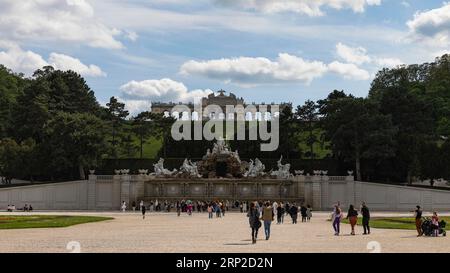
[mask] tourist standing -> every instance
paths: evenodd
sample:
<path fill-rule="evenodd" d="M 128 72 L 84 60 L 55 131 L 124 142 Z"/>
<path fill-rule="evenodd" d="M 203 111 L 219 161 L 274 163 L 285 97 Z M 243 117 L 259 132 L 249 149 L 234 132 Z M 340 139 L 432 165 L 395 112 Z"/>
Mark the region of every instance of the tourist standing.
<path fill-rule="evenodd" d="M 308 203 L 307 208 L 307 221 L 309 222 L 311 220 L 312 216 L 312 209 L 310 205 Z"/>
<path fill-rule="evenodd" d="M 332 217 L 332 225 L 336 236 L 339 236 L 340 232 L 340 222 L 342 218 L 343 217 L 342 212 L 339 206 L 337 205 L 336 204 L 333 210 Z"/>
<path fill-rule="evenodd" d="M 297 224 L 298 212 L 298 206 L 297 208 L 296 204 L 292 204 L 294 205 L 290 206 L 290 213 L 292 220 L 292 224 Z"/>
<path fill-rule="evenodd" d="M 437 212 L 433 212 L 432 221 L 433 235 L 434 237 L 438 237 L 439 235 L 439 218 L 437 214 Z"/>
<path fill-rule="evenodd" d="M 300 209 L 300 211 L 302 218 L 302 222 L 306 222 L 307 220 L 307 209 L 303 204 Z"/>
<path fill-rule="evenodd" d="M 285 213 L 288 214 L 290 213 L 290 206 L 288 202 L 285 204 Z"/>
<path fill-rule="evenodd" d="M 266 238 L 267 241 L 270 237 L 270 233 L 271 223 L 274 219 L 274 216 L 272 207 L 271 207 L 269 202 L 266 202 L 262 212 L 262 217 L 264 222 L 264 226 Z"/>
<path fill-rule="evenodd" d="M 124 202 L 123 200 L 121 208 L 123 213 L 124 211 L 125 213 L 125 211 L 127 207 L 125 200 Z"/>
<path fill-rule="evenodd" d="M 146 209 L 145 204 L 144 206 L 143 201 L 141 201 L 140 207 L 142 214 L 143 219 L 145 219 Z"/>
<path fill-rule="evenodd" d="M 371 234 L 370 233 L 370 224 L 369 226 L 370 218 L 370 212 L 368 207 L 367 207 L 365 202 L 363 202 L 361 208 L 361 213 L 363 218 L 362 219 L 362 223 L 364 231 L 363 235 Z"/>
<path fill-rule="evenodd" d="M 277 212 L 278 204 L 275 200 L 272 205 L 274 215 L 277 215 Z"/>
<path fill-rule="evenodd" d="M 261 227 L 260 216 L 258 209 L 255 207 L 255 203 L 251 202 L 253 203 L 250 203 L 250 209 L 247 214 L 247 215 L 249 218 L 249 222 L 252 232 L 251 231 L 252 239 L 252 244 L 255 244 L 257 240 L 258 232 L 259 228 Z"/>
<path fill-rule="evenodd" d="M 190 202 L 187 206 L 187 212 L 189 216 L 192 216 L 193 206 L 192 202 L 191 204 Z"/>
<path fill-rule="evenodd" d="M 180 201 L 177 201 L 176 204 L 176 209 L 178 218 L 179 217 L 181 213 L 181 205 Z"/>
<path fill-rule="evenodd" d="M 358 214 L 357 210 L 355 210 L 353 205 L 350 205 L 349 208 L 347 215 L 347 219 L 349 220 L 351 227 L 351 235 L 355 235 L 355 226 L 357 223 Z"/>
<path fill-rule="evenodd" d="M 282 217 L 284 213 L 283 208 L 281 205 L 277 207 L 277 224 L 281 224 L 282 222 Z"/>
<path fill-rule="evenodd" d="M 414 212 L 416 228 L 418 234 L 417 236 L 419 237 L 423 235 L 422 226 L 422 211 L 420 206 L 418 205 L 417 204 L 416 209 Z"/>
<path fill-rule="evenodd" d="M 246 213 L 247 211 L 247 205 L 248 207 L 247 201 L 244 201 L 242 205 L 243 209 L 243 212 Z"/>
<path fill-rule="evenodd" d="M 226 207 L 224 202 L 223 202 L 219 204 L 221 204 L 222 217 L 223 216 L 225 216 Z"/>
<path fill-rule="evenodd" d="M 220 203 L 216 203 L 215 206 L 216 218 L 220 218 L 221 216 L 221 212 Z"/>
<path fill-rule="evenodd" d="M 207 209 L 208 213 L 208 218 L 211 219 L 213 218 L 213 209 L 212 204 L 209 204 Z"/>
<path fill-rule="evenodd" d="M 141 200 L 139 206 L 140 211 L 141 210 L 142 206 L 144 206 L 144 202 L 145 201 Z"/>

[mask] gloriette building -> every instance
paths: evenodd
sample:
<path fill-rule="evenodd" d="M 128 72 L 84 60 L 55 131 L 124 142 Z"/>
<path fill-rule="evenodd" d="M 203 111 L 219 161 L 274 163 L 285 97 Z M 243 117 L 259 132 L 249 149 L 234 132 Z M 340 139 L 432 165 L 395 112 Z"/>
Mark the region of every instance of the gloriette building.
<path fill-rule="evenodd" d="M 271 106 L 276 104 L 275 103 L 267 104 L 263 102 L 259 104 L 255 103 L 246 103 L 242 97 L 238 97 L 234 94 L 230 92 L 229 95 L 225 95 L 226 91 L 220 90 L 215 93 L 212 93 L 201 99 L 201 106 L 203 110 L 202 117 L 204 119 L 226 119 L 228 120 L 236 118 L 236 114 L 232 115 L 226 116 L 226 106 L 232 106 L 237 109 L 236 113 L 244 111 L 243 115 L 246 120 L 269 119 L 272 115 L 276 116 L 286 107 L 293 105 L 290 103 L 283 103 L 279 104 L 279 109 L 274 112 Z M 162 113 L 168 116 L 173 116 L 176 118 L 185 118 L 195 120 L 199 119 L 198 114 L 192 102 L 187 104 L 179 102 L 152 102 L 151 112 L 156 113 Z M 178 105 L 184 105 L 188 107 L 191 113 L 181 113 L 172 109 Z M 211 106 L 218 106 L 220 110 L 212 108 Z"/>

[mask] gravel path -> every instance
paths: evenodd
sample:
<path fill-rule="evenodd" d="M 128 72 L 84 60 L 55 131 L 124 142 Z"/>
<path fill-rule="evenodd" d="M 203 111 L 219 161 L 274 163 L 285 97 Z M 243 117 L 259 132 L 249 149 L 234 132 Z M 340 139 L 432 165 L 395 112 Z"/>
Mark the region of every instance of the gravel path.
<path fill-rule="evenodd" d="M 251 244 L 248 220 L 244 214 L 236 213 L 228 213 L 225 217 L 209 220 L 206 213 L 199 214 L 195 213 L 191 217 L 183 214 L 178 218 L 175 213 L 149 213 L 144 221 L 138 213 L 92 212 L 33 212 L 33 214 L 74 215 L 93 215 L 114 217 L 114 220 L 83 224 L 65 228 L 0 230 L 0 252 L 71 252 L 66 248 L 69 241 L 76 241 L 80 243 L 81 252 L 213 252 L 358 252 L 367 253 L 373 251 L 367 247 L 373 245 L 381 247 L 381 252 L 450 252 L 450 237 L 428 238 L 416 238 L 416 231 L 373 229 L 370 236 L 362 236 L 361 227 L 357 227 L 357 236 L 350 236 L 350 225 L 342 225 L 343 234 L 338 237 L 334 236 L 331 224 L 327 219 L 330 213 L 314 213 L 312 222 L 293 225 L 289 222 L 290 218 L 285 218 L 286 222 L 281 225 L 272 224 L 272 234 L 269 241 L 263 240 L 264 230 L 260 228 L 259 239 L 256 245 Z M 404 214 L 388 213 L 373 213 L 373 216 L 405 216 Z M 0 215 L 12 215 L 5 213 L 0 213 Z"/>

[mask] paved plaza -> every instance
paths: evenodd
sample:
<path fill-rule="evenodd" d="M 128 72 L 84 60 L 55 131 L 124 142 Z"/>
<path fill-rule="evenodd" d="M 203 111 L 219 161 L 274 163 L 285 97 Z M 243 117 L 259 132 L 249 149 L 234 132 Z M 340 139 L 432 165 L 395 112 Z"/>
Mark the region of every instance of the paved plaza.
<path fill-rule="evenodd" d="M 68 242 L 75 241 L 80 243 L 82 252 L 179 252 L 183 253 L 198 252 L 348 252 L 358 252 L 367 253 L 373 251 L 368 248 L 368 243 L 374 241 L 381 247 L 381 252 L 450 252 L 450 237 L 429 238 L 425 237 L 417 238 L 414 230 L 395 230 L 373 229 L 371 236 L 363 236 L 361 227 L 357 227 L 357 236 L 350 236 L 350 225 L 342 224 L 343 236 L 335 237 L 330 223 L 327 219 L 330 213 L 318 212 L 314 213 L 312 221 L 307 223 L 290 224 L 290 217 L 285 217 L 285 223 L 281 225 L 272 224 L 272 234 L 269 241 L 264 240 L 264 229 L 260 228 L 259 239 L 256 245 L 251 244 L 250 229 L 246 215 L 234 211 L 221 218 L 208 219 L 207 213 L 195 213 L 191 216 L 183 214 L 178 218 L 175 213 L 149 213 L 144 221 L 138 212 L 134 213 L 104 212 L 53 212 L 49 213 L 35 212 L 32 214 L 75 215 L 93 215 L 114 217 L 114 220 L 83 224 L 64 228 L 0 230 L 0 252 L 70 252 L 66 249 Z M 382 216 L 411 216 L 407 214 L 379 213 L 373 213 L 373 217 Z M 5 213 L 0 213 L 0 215 L 12 215 Z"/>

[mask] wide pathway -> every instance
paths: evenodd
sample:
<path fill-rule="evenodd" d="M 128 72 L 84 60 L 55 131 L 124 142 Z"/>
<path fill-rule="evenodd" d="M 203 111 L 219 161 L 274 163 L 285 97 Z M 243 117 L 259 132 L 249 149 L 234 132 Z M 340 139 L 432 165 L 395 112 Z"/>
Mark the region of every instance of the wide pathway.
<path fill-rule="evenodd" d="M 312 221 L 308 223 L 291 224 L 288 217 L 285 218 L 285 223 L 281 225 L 272 224 L 272 234 L 269 241 L 264 240 L 264 231 L 261 227 L 258 241 L 256 245 L 251 244 L 249 227 L 247 217 L 240 213 L 229 213 L 223 218 L 209 220 L 206 213 L 194 213 L 192 217 L 183 214 L 178 218 L 175 213 L 149 213 L 144 221 L 139 213 L 99 212 L 54 212 L 48 213 L 38 212 L 32 214 L 79 215 L 89 215 L 110 216 L 116 219 L 108 221 L 83 224 L 65 228 L 0 230 L 0 252 L 68 252 L 67 247 L 68 242 L 74 241 L 79 242 L 82 252 L 358 252 L 367 253 L 373 251 L 374 247 L 382 252 L 450 252 L 450 237 L 428 238 L 416 238 L 416 231 L 373 229 L 371 236 L 362 236 L 361 227 L 357 227 L 357 236 L 349 236 L 350 230 L 349 225 L 342 225 L 343 235 L 338 237 L 333 235 L 331 224 L 327 219 L 330 213 L 314 213 Z M 373 216 L 387 216 L 393 213 L 374 213 Z M 0 213 L 0 215 L 12 215 L 7 213 Z"/>

